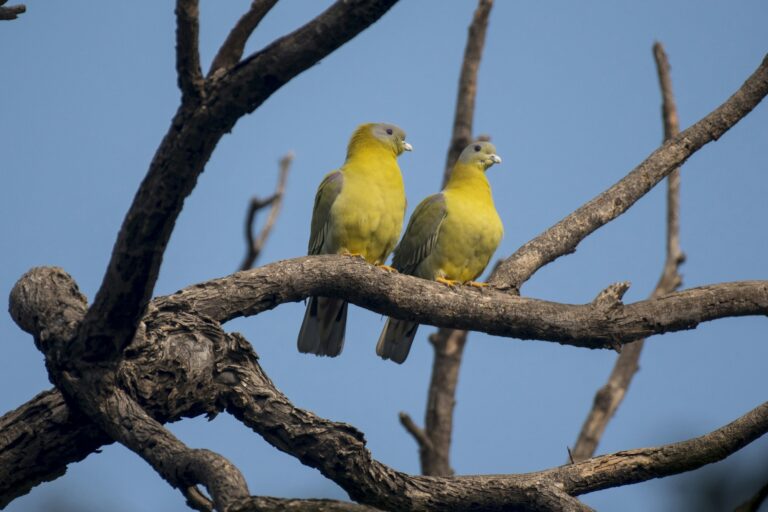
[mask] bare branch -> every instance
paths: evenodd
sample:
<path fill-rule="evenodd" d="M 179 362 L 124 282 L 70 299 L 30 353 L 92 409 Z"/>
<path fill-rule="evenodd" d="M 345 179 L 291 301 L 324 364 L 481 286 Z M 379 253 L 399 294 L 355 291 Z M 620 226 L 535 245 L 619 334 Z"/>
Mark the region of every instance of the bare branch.
<path fill-rule="evenodd" d="M 633 378 L 639 367 L 639 360 L 645 340 L 639 340 L 626 346 L 617 359 L 608 381 L 596 394 L 592 408 L 585 421 L 571 455 L 577 461 L 593 456 L 606 427 L 620 405 Z M 668 176 L 666 255 L 663 271 L 650 298 L 657 298 L 674 291 L 681 285 L 682 279 L 678 272 L 679 265 L 683 263 L 685 257 L 680 248 L 679 235 L 679 189 L 680 179 L 679 168 L 675 168 Z M 679 134 L 679 123 L 673 95 L 669 62 L 661 44 L 657 42 L 653 47 L 662 96 L 662 117 L 664 128 L 664 141 L 668 140 Z"/>
<path fill-rule="evenodd" d="M 692 470 L 725 457 L 768 432 L 768 402 L 730 424 L 711 433 L 691 440 L 664 446 L 625 451 L 569 465 L 529 474 L 452 477 L 416 477 L 397 472 L 375 460 L 366 448 L 363 434 L 350 425 L 329 421 L 294 406 L 274 385 L 259 366 L 255 354 L 230 363 L 224 370 L 232 375 L 233 385 L 226 409 L 279 449 L 315 468 L 345 489 L 353 500 L 387 510 L 450 510 L 454 511 L 505 510 L 589 510 L 585 506 L 574 500 L 572 496 Z M 242 355 L 251 346 L 243 339 Z"/>
<path fill-rule="evenodd" d="M 445 184 L 459 154 L 472 140 L 472 128 L 477 88 L 477 75 L 484 46 L 490 12 L 493 5 L 493 0 L 479 0 L 472 21 L 468 30 L 468 36 L 460 76 L 452 135 L 446 160 L 446 165 L 443 177 L 443 184 Z"/>
<path fill-rule="evenodd" d="M 489 281 L 498 287 L 517 289 L 541 267 L 563 255 L 574 252 L 580 241 L 599 228 L 622 214 L 659 182 L 706 144 L 719 138 L 757 105 L 768 93 L 768 55 L 755 72 L 751 75 L 734 95 L 708 115 L 660 147 L 623 179 L 523 246 L 501 264 Z"/>
<path fill-rule="evenodd" d="M 762 405 L 732 423 L 700 438 L 664 446 L 626 451 L 530 474 L 453 477 L 416 477 L 397 472 L 373 459 L 360 432 L 350 425 L 329 421 L 296 407 L 277 390 L 261 368 L 250 344 L 238 334 L 227 335 L 211 319 L 190 313 L 189 304 L 167 302 L 167 298 L 155 301 L 145 322 L 146 332 L 131 345 L 132 367 L 125 362 L 117 373 L 122 385 L 100 402 L 106 416 L 93 415 L 110 434 L 136 449 L 166 473 L 174 466 L 183 473 L 169 476 L 169 481 L 183 483 L 211 478 L 208 464 L 221 469 L 222 460 L 205 458 L 199 467 L 189 468 L 189 463 L 199 458 L 200 451 L 189 452 L 172 439 L 158 447 L 159 454 L 145 452 L 146 441 L 167 434 L 154 431 L 160 426 L 146 419 L 143 411 L 150 411 L 164 422 L 181 414 L 196 415 L 224 407 L 276 447 L 298 458 L 341 485 L 355 501 L 387 510 L 588 510 L 572 496 L 696 469 L 722 459 L 768 431 L 768 403 Z M 25 425 L 39 438 L 34 444 L 0 442 L 0 457 L 18 458 L 20 449 L 31 448 L 42 450 L 55 442 L 56 430 L 38 430 L 38 422 Z M 104 379 L 89 371 L 78 386 L 99 388 Z M 214 496 L 233 496 L 224 483 L 211 482 Z M 18 322 L 36 329 L 56 323 L 56 319 L 45 318 L 37 322 Z M 42 290 L 37 294 L 15 295 L 25 297 L 66 295 L 66 291 Z M 82 415 L 69 427 L 76 432 L 91 423 Z M 190 333 L 188 345 L 174 336 L 180 331 Z M 174 380 L 162 384 L 154 381 L 169 372 Z M 189 365 L 190 350 L 196 351 L 195 372 Z M 65 282 L 48 281 L 53 287 L 72 288 Z M 179 457 L 181 464 L 165 465 L 169 457 Z M 36 461 L 47 451 L 24 455 Z M 244 495 L 231 505 L 250 502 Z M 179 363 L 173 359 L 179 352 L 184 355 Z M 32 468 L 21 468 L 28 478 Z M 174 394 L 166 393 L 173 381 Z M 36 338 L 42 338 L 42 332 L 32 331 Z M 212 377 L 217 386 L 209 390 Z M 0 492 L 7 483 L 0 479 Z M 65 378 L 77 379 L 73 373 Z M 19 312 L 32 308 L 16 308 Z"/>
<path fill-rule="evenodd" d="M 3 0 L 0 4 L 0 20 L 12 20 L 17 19 L 18 15 L 26 12 L 26 6 L 23 4 L 8 6 L 7 7 L 3 6 L 8 0 Z"/>
<path fill-rule="evenodd" d="M 71 357 L 95 360 L 114 358 L 130 342 L 151 295 L 171 232 L 185 199 L 190 193 L 220 138 L 231 130 L 241 116 L 255 109 L 283 85 L 351 39 L 386 13 L 397 0 L 351 0 L 337 2 L 303 27 L 275 41 L 263 50 L 251 56 L 214 84 L 203 102 L 192 110 L 184 106 L 180 108 L 159 148 L 124 220 L 102 283 L 83 324 L 76 343 L 71 348 Z"/>
<path fill-rule="evenodd" d="M 425 430 L 430 440 L 431 449 L 420 451 L 422 474 L 437 476 L 452 476 L 454 472 L 450 465 L 450 448 L 452 436 L 453 414 L 456 402 L 455 398 L 463 352 L 467 339 L 468 331 L 442 328 L 429 337 L 434 349 L 434 358 L 425 415 Z"/>
<path fill-rule="evenodd" d="M 590 303 L 582 305 L 563 304 L 513 295 L 489 288 L 479 289 L 468 286 L 449 287 L 436 282 L 388 272 L 358 259 L 340 255 L 321 255 L 284 260 L 189 287 L 171 296 L 156 299 L 158 306 L 183 308 L 222 322 L 238 317 L 255 315 L 284 303 L 299 301 L 310 296 L 342 298 L 380 314 L 448 328 L 474 330 L 507 337 L 553 341 L 563 344 L 591 348 L 613 348 L 618 343 L 624 344 L 650 335 L 692 329 L 702 322 L 726 317 L 768 314 L 768 281 L 742 281 L 698 287 L 653 299 L 622 305 L 606 310 Z"/>
<path fill-rule="evenodd" d="M 676 290 L 682 283 L 682 279 L 678 272 L 679 267 L 685 260 L 685 256 L 680 247 L 679 226 L 679 199 L 680 177 L 679 168 L 675 168 L 669 175 L 667 179 L 668 186 L 667 197 L 667 242 L 666 246 L 667 254 L 663 271 L 658 282 L 654 293 L 659 294 L 667 293 Z M 668 141 L 679 134 L 679 118 L 675 105 L 668 59 L 661 43 L 657 42 L 652 47 L 657 68 L 662 97 L 662 117 L 664 129 L 664 140 Z"/>
<path fill-rule="evenodd" d="M 178 85 L 182 93 L 182 104 L 187 104 L 191 101 L 199 101 L 202 97 L 204 92 L 203 88 L 204 84 L 201 71 L 199 52 L 199 11 L 198 0 L 177 0 L 175 12 L 177 19 L 176 42 L 176 61 Z"/>
<path fill-rule="evenodd" d="M 245 270 L 250 269 L 258 258 L 273 228 L 279 214 L 285 189 L 287 178 L 291 163 L 294 157 L 293 153 L 289 152 L 279 161 L 279 174 L 276 189 L 273 195 L 266 199 L 262 200 L 252 197 L 246 217 L 245 229 L 247 245 L 247 252 L 243 262 L 239 270 Z M 267 206 L 271 206 L 268 217 L 262 229 L 257 237 L 254 236 L 255 220 L 257 212 Z"/>
<path fill-rule="evenodd" d="M 417 426 L 411 417 L 406 412 L 400 412 L 399 416 L 400 422 L 407 432 L 413 436 L 419 446 L 420 450 L 428 450 L 432 449 L 431 442 L 429 438 L 425 434 L 424 430 Z"/>
<path fill-rule="evenodd" d="M 213 76 L 218 71 L 225 72 L 237 64 L 242 56 L 246 42 L 261 21 L 268 13 L 277 2 L 279 0 L 253 0 L 249 9 L 238 21 L 229 34 L 213 60 L 207 77 Z"/>

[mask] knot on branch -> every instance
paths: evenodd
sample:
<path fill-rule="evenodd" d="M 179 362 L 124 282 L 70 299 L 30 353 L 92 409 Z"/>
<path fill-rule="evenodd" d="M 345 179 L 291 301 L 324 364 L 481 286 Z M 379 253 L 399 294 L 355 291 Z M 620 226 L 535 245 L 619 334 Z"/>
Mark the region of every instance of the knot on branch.
<path fill-rule="evenodd" d="M 601 310 L 607 311 L 623 305 L 622 298 L 631 285 L 632 284 L 628 281 L 613 283 L 599 293 L 592 302 L 592 305 Z"/>
<path fill-rule="evenodd" d="M 57 267 L 35 267 L 24 274 L 16 283 L 10 293 L 9 300 L 9 311 L 12 318 L 21 329 L 33 335 L 37 348 L 46 354 L 55 342 L 66 342 L 74 338 L 87 309 L 87 299 L 80 291 L 74 279 L 62 269 Z"/>

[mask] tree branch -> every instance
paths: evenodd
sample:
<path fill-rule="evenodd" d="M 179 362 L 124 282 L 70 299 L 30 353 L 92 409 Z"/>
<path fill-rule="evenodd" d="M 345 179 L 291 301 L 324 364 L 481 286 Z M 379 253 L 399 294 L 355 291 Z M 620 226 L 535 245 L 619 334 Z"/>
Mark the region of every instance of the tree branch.
<path fill-rule="evenodd" d="M 633 378 L 639 367 L 639 359 L 645 340 L 641 339 L 625 346 L 618 357 L 607 383 L 596 393 L 592 407 L 586 419 L 570 456 L 576 462 L 593 456 L 606 427 L 620 405 Z M 682 279 L 678 272 L 679 265 L 685 260 L 679 241 L 679 192 L 680 180 L 679 167 L 668 176 L 667 206 L 666 255 L 663 271 L 650 298 L 657 298 L 674 291 L 681 285 Z M 679 126 L 672 88 L 669 62 L 661 44 L 656 42 L 653 47 L 662 96 L 662 117 L 664 128 L 664 141 L 668 140 L 679 134 Z"/>
<path fill-rule="evenodd" d="M 175 11 L 177 20 L 176 39 L 176 63 L 178 84 L 182 94 L 182 104 L 199 101 L 204 93 L 204 83 L 201 71 L 199 51 L 199 9 L 198 0 L 177 0 Z"/>
<path fill-rule="evenodd" d="M 155 437 L 155 423 L 133 421 L 146 410 L 161 423 L 179 416 L 214 412 L 224 407 L 277 448 L 292 455 L 337 482 L 357 501 L 388 510 L 548 510 L 588 510 L 572 496 L 696 469 L 701 466 L 722 459 L 768 431 L 768 403 L 763 404 L 741 418 L 709 434 L 685 442 L 657 447 L 626 451 L 544 471 L 526 474 L 455 477 L 415 477 L 398 472 L 374 460 L 365 446 L 364 436 L 351 425 L 328 421 L 296 407 L 277 390 L 261 368 L 250 344 L 241 335 L 224 333 L 216 323 L 188 308 L 194 303 L 171 302 L 166 298 L 154 301 L 143 330 L 131 346 L 119 371 L 116 392 L 134 396 L 143 409 L 135 410 L 132 399 L 106 400 L 105 409 L 115 419 L 121 418 L 130 432 L 109 432 L 116 438 L 136 436 L 122 441 L 142 445 L 146 439 Z M 12 301 L 28 299 L 43 301 L 69 293 L 77 285 L 55 280 L 36 279 L 37 283 L 51 283 L 57 290 L 26 288 L 33 293 L 14 294 Z M 25 456 L 38 462 L 49 446 L 58 442 L 50 421 L 47 429 L 38 429 L 39 423 L 26 424 L 38 439 L 32 448 L 42 451 Z M 0 457 L 16 460 L 20 450 L 31 447 L 0 441 Z M 36 323 L 17 318 L 18 323 L 38 330 L 57 323 L 56 318 L 42 318 Z M 87 428 L 91 421 L 81 416 L 71 431 Z M 0 495 L 7 499 L 6 481 L 0 479 Z M 31 312 L 34 307 L 13 307 L 14 311 Z M 180 475 L 183 482 L 200 475 Z M 32 334 L 40 340 L 44 333 L 33 330 Z M 29 479 L 31 468 L 20 468 Z M 337 257 L 342 259 L 368 266 L 351 258 Z M 243 496 L 237 503 L 246 503 L 250 500 Z M 113 424 L 105 424 L 106 429 L 118 428 Z M 36 269 L 43 274 L 51 269 Z M 40 418 L 39 412 L 30 416 Z"/>
<path fill-rule="evenodd" d="M 218 71 L 222 73 L 227 71 L 239 62 L 244 50 L 245 45 L 250 36 L 261 21 L 276 4 L 278 0 L 253 0 L 249 9 L 238 21 L 229 34 L 213 60 L 208 74 L 208 78 L 214 76 Z"/>
<path fill-rule="evenodd" d="M 211 86 L 205 100 L 192 110 L 182 106 L 177 113 L 168 132 L 157 151 L 121 227 L 104 279 L 83 324 L 77 341 L 71 348 L 72 357 L 98 361 L 115 357 L 131 340 L 150 297 L 171 232 L 185 199 L 191 192 L 199 176 L 220 138 L 231 130 L 240 117 L 254 110 L 285 83 L 329 54 L 380 18 L 398 0 L 350 0 L 337 2 L 309 23 L 294 32 L 275 41 L 263 50 L 253 55 Z"/>
<path fill-rule="evenodd" d="M 660 147 L 623 179 L 523 246 L 501 264 L 488 282 L 498 287 L 517 289 L 541 267 L 563 255 L 574 252 L 580 241 L 599 228 L 622 214 L 660 181 L 683 163 L 694 153 L 706 144 L 720 137 L 753 109 L 768 93 L 768 55 L 755 72 L 751 75 L 734 95 L 708 115 Z"/>
<path fill-rule="evenodd" d="M 294 157 L 293 153 L 289 152 L 279 161 L 279 173 L 275 193 L 264 201 L 255 197 L 251 199 L 250 205 L 246 217 L 245 228 L 247 247 L 247 252 L 239 270 L 249 270 L 258 258 L 273 228 L 281 209 L 287 178 L 291 163 Z M 267 206 L 271 206 L 266 222 L 258 236 L 254 236 L 255 220 L 257 212 Z"/>
<path fill-rule="evenodd" d="M 242 357 L 223 370 L 232 375 L 233 382 L 227 410 L 279 449 L 315 468 L 345 489 L 353 500 L 387 510 L 420 510 L 485 511 L 522 509 L 529 510 L 589 510 L 572 496 L 692 470 L 725 457 L 768 432 L 768 403 L 763 404 L 732 423 L 711 433 L 691 440 L 658 447 L 625 451 L 574 464 L 529 474 L 452 477 L 417 477 L 397 472 L 375 460 L 366 448 L 363 434 L 350 425 L 329 421 L 294 406 L 274 385 L 259 366 L 255 354 Z M 249 344 L 243 339 L 242 355 L 248 353 Z"/>
<path fill-rule="evenodd" d="M 17 19 L 18 15 L 26 12 L 26 6 L 23 4 L 14 5 L 5 7 L 4 5 L 9 0 L 2 0 L 0 3 L 0 20 L 12 20 Z"/>
<path fill-rule="evenodd" d="M 310 296 L 342 298 L 380 314 L 442 327 L 480 331 L 502 336 L 550 341 L 587 348 L 614 348 L 617 343 L 624 344 L 650 335 L 695 328 L 701 322 L 727 317 L 768 314 L 768 281 L 742 281 L 704 286 L 626 305 L 619 303 L 608 309 L 591 304 L 577 305 L 563 304 L 512 295 L 489 288 L 481 289 L 467 286 L 449 287 L 439 283 L 410 276 L 390 273 L 357 259 L 339 255 L 321 255 L 285 260 L 192 286 L 173 295 L 157 299 L 157 303 L 166 307 L 182 307 L 222 322 L 238 317 L 255 315 L 286 302 L 300 301 Z"/>

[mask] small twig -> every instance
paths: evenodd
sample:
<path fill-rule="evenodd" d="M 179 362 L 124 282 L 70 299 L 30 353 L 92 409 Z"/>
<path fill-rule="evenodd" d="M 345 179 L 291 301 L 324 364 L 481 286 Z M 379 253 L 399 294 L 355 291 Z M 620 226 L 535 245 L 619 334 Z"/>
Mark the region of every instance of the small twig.
<path fill-rule="evenodd" d="M 421 450 L 432 450 L 432 444 L 423 429 L 417 426 L 411 417 L 406 412 L 400 412 L 399 416 L 400 422 L 405 429 L 414 437 Z"/>
<path fill-rule="evenodd" d="M 607 383 L 596 392 L 592 408 L 584 423 L 574 448 L 572 457 L 577 461 L 592 457 L 607 425 L 620 405 L 635 374 L 639 367 L 639 358 L 646 340 L 642 339 L 629 344 L 617 346 L 622 348 Z M 660 278 L 650 298 L 656 298 L 674 291 L 683 283 L 678 271 L 679 266 L 685 259 L 679 245 L 679 184 L 680 180 L 678 167 L 668 176 L 666 259 Z M 664 141 L 668 140 L 680 133 L 678 117 L 674 101 L 668 60 L 661 44 L 656 42 L 653 47 L 662 96 L 662 115 L 664 127 Z"/>
<path fill-rule="evenodd" d="M 182 93 L 182 104 L 186 103 L 191 99 L 199 99 L 203 94 L 203 81 L 200 64 L 199 49 L 199 9 L 198 0 L 177 0 L 175 12 L 177 20 L 176 41 L 176 64 L 178 85 Z"/>
<path fill-rule="evenodd" d="M 757 512 L 762 504 L 768 497 L 768 483 L 765 483 L 757 492 L 757 493 L 748 500 L 737 507 L 733 512 Z"/>
<path fill-rule="evenodd" d="M 6 7 L 0 7 L 0 20 L 13 20 L 17 18 L 19 14 L 26 12 L 26 6 L 23 4 L 19 4 Z M 4 5 L 8 0 L 0 0 L 0 6 Z"/>
<path fill-rule="evenodd" d="M 275 191 L 273 195 L 265 199 L 252 198 L 246 217 L 245 230 L 247 252 L 239 270 L 249 270 L 258 258 L 273 228 L 279 214 L 281 207 L 288 175 L 294 156 L 293 152 L 288 152 L 280 161 L 278 179 Z M 255 221 L 257 212 L 267 206 L 271 206 L 267 219 L 258 236 L 254 236 Z"/>
<path fill-rule="evenodd" d="M 229 34 L 213 60 L 207 77 L 213 76 L 220 69 L 225 72 L 238 63 L 243 54 L 244 48 L 247 41 L 260 22 L 277 2 L 279 0 L 253 0 L 249 9 L 238 21 Z"/>

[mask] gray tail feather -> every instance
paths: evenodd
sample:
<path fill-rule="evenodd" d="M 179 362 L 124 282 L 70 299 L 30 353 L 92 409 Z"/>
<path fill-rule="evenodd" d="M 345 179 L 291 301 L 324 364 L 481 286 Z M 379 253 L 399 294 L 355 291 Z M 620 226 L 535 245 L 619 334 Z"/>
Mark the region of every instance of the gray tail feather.
<path fill-rule="evenodd" d="M 388 318 L 378 341 L 376 348 L 376 353 L 384 359 L 389 359 L 399 364 L 403 363 L 408 355 L 416 333 L 419 324 L 415 322 Z"/>
<path fill-rule="evenodd" d="M 312 353 L 317 355 L 334 357 L 340 354 L 344 345 L 345 329 L 347 317 L 348 304 L 345 300 L 322 297 L 311 297 L 309 301 L 299 334 L 297 343 L 299 351 L 303 353 Z"/>

